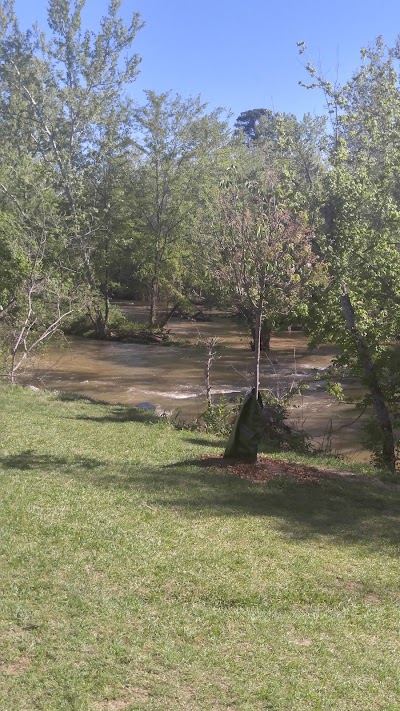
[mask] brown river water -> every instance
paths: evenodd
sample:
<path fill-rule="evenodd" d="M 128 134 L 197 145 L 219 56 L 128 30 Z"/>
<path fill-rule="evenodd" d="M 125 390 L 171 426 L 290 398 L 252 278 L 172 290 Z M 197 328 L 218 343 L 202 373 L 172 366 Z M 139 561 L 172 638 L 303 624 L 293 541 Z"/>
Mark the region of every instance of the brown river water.
<path fill-rule="evenodd" d="M 189 420 L 205 409 L 205 392 L 204 373 L 206 360 L 205 347 L 190 347 L 134 344 L 115 342 L 103 342 L 69 336 L 64 346 L 57 345 L 48 347 L 44 356 L 34 359 L 22 378 L 34 385 L 54 390 L 75 392 L 100 401 L 133 405 L 150 402 L 159 414 L 165 412 L 184 420 Z M 360 420 L 355 421 L 358 413 L 353 406 L 340 403 L 325 392 L 323 383 L 314 381 L 314 376 L 328 367 L 335 352 L 333 346 L 322 345 L 313 351 L 309 351 L 306 338 L 300 331 L 274 335 L 271 341 L 271 353 L 262 355 L 260 381 L 261 389 L 284 393 L 293 381 L 306 380 L 309 388 L 294 401 L 297 407 L 290 410 L 290 420 L 303 427 L 312 436 L 315 445 L 326 443 L 330 429 L 332 450 L 340 452 L 351 460 L 362 461 L 368 460 L 368 455 L 360 445 Z M 235 321 L 214 312 L 209 322 L 195 322 L 173 319 L 169 325 L 171 334 L 195 343 L 202 337 L 218 336 L 221 340 L 211 373 L 212 392 L 215 400 L 221 397 L 231 397 L 248 392 L 251 385 L 254 366 L 254 355 L 249 346 L 250 337 Z M 137 321 L 146 319 L 147 306 L 131 302 L 118 302 L 127 317 Z M 354 383 L 348 383 L 346 392 L 355 391 Z"/>

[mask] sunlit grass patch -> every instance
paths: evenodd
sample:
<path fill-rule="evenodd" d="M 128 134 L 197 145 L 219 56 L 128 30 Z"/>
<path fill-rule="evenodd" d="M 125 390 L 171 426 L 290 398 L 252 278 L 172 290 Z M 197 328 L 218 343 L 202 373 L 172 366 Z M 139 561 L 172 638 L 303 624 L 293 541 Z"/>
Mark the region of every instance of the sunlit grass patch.
<path fill-rule="evenodd" d="M 325 480 L 317 487 L 278 480 L 260 486 L 196 464 L 203 453 L 218 453 L 219 440 L 174 430 L 167 422 L 136 416 L 132 409 L 77 400 L 62 402 L 56 396 L 7 388 L 0 391 L 2 412 L 1 491 L 1 558 L 0 708 L 5 710 L 188 709 L 272 709 L 277 711 L 398 709 L 399 649 L 399 600 L 398 533 L 400 493 L 365 481 Z"/>

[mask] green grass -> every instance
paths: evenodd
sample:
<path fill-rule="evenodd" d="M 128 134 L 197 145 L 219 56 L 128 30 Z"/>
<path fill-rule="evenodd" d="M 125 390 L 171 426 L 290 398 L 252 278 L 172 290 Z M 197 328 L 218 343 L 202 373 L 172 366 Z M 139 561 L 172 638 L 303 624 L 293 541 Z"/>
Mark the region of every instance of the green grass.
<path fill-rule="evenodd" d="M 382 489 L 373 482 L 325 481 L 318 487 L 275 481 L 263 487 L 197 466 L 194 460 L 203 453 L 220 452 L 217 439 L 175 429 L 135 410 L 3 387 L 0 391 L 1 433 L 1 550 L 0 711 L 206 710 L 281 711 L 390 711 L 399 710 L 399 531 L 400 493 L 395 487 Z"/>

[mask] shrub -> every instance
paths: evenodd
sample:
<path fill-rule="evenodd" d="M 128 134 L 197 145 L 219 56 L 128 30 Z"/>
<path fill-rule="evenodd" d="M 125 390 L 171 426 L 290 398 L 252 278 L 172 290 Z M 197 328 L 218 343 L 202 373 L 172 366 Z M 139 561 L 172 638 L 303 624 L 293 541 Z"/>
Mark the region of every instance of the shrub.
<path fill-rule="evenodd" d="M 291 450 L 302 452 L 310 451 L 311 447 L 310 438 L 308 434 L 303 430 L 301 430 L 287 424 L 288 413 L 288 409 L 290 402 L 294 396 L 300 393 L 303 388 L 300 386 L 291 387 L 282 397 L 275 395 L 272 391 L 266 392 L 262 392 L 263 406 L 262 415 L 263 425 L 261 435 L 261 442 L 272 449 Z"/>

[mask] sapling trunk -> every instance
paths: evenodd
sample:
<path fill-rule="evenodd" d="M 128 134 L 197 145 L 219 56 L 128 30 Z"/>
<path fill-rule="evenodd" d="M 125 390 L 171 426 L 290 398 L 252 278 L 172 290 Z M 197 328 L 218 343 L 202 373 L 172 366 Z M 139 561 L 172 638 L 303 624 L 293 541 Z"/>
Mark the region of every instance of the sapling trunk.
<path fill-rule="evenodd" d="M 200 339 L 205 345 L 207 349 L 207 358 L 205 372 L 206 397 L 207 401 L 207 406 L 209 409 L 212 405 L 211 390 L 211 369 L 213 362 L 216 358 L 217 348 L 218 344 L 220 341 L 219 337 L 212 337 L 206 340 Z"/>
<path fill-rule="evenodd" d="M 157 313 L 158 286 L 158 275 L 154 274 L 152 278 L 151 284 L 150 297 L 150 304 L 149 323 L 149 327 L 152 331 L 156 325 Z"/>
<path fill-rule="evenodd" d="M 256 398 L 258 398 L 259 391 L 260 371 L 261 336 L 262 315 L 263 307 L 263 298 L 264 297 L 260 296 L 259 303 L 257 308 L 255 325 L 254 342 L 255 364 L 254 391 Z"/>

